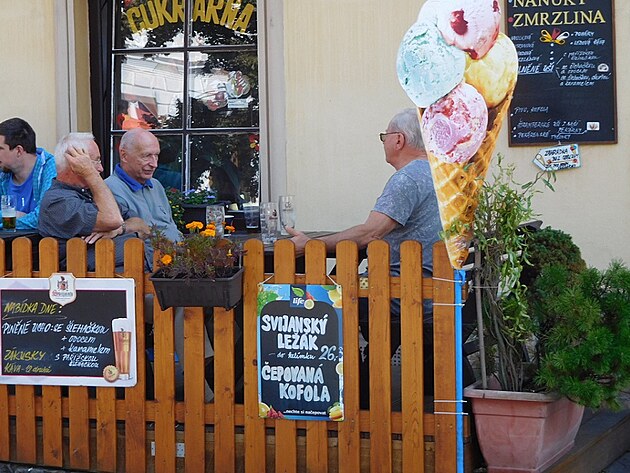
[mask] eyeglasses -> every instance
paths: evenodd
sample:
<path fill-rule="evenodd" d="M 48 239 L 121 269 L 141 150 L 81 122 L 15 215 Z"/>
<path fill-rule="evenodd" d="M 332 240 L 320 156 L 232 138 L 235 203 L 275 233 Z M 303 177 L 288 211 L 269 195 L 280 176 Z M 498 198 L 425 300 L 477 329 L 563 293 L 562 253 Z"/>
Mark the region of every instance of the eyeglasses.
<path fill-rule="evenodd" d="M 398 134 L 402 132 L 385 132 L 383 133 L 379 133 L 379 137 L 380 141 L 384 143 L 386 135 L 394 134 Z"/>

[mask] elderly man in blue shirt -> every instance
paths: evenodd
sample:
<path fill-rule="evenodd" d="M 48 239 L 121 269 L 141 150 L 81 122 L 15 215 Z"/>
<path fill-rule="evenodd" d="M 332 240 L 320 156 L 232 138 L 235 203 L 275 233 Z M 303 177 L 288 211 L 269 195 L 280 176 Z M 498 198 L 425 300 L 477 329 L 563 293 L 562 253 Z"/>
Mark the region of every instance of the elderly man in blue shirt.
<path fill-rule="evenodd" d="M 183 237 L 172 217 L 172 211 L 163 186 L 153 175 L 158 166 L 160 147 L 158 139 L 150 132 L 141 128 L 137 128 L 128 131 L 122 136 L 119 147 L 120 162 L 115 168 L 113 174 L 104 180 L 111 190 L 125 220 L 139 216 L 148 226 L 155 226 L 164 233 L 166 237 L 174 241 L 180 241 Z M 184 313 L 182 307 L 176 307 L 174 311 L 175 327 L 175 347 L 181 361 L 184 357 L 184 344 L 183 331 Z M 212 359 L 214 351 L 206 332 L 205 337 L 206 375 L 207 381 L 211 382 L 213 367 Z M 206 384 L 206 401 L 211 400 L 213 396 L 210 386 Z M 147 243 L 147 258 L 152 265 L 152 249 Z M 152 308 L 153 300 L 150 298 L 145 300 L 148 308 Z"/>

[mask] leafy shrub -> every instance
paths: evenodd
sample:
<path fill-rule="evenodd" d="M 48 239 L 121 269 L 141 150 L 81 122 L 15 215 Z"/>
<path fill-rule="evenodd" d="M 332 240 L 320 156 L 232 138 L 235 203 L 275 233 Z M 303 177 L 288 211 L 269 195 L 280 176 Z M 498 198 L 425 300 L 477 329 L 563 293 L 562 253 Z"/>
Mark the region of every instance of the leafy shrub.
<path fill-rule="evenodd" d="M 560 265 L 567 268 L 571 273 L 578 274 L 586 269 L 586 264 L 581 255 L 580 249 L 573 241 L 570 235 L 560 230 L 547 227 L 544 229 L 531 233 L 527 246 L 527 261 L 523 268 L 521 275 L 521 282 L 527 286 L 531 286 L 544 267 L 555 265 Z"/>
<path fill-rule="evenodd" d="M 630 270 L 619 261 L 613 261 L 604 272 L 591 268 L 577 275 L 565 267 L 556 265 L 545 268 L 535 283 L 536 289 L 544 296 L 545 310 L 539 312 L 541 359 L 536 381 L 544 389 L 561 393 L 576 402 L 592 408 L 598 408 L 604 405 L 614 408 L 620 408 L 617 398 L 619 392 L 630 385 Z"/>

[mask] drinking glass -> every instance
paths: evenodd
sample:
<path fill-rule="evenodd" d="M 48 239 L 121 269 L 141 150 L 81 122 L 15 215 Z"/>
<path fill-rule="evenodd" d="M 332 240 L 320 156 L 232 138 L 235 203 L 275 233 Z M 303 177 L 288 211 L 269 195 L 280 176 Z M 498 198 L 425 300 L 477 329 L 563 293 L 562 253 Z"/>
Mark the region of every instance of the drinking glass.
<path fill-rule="evenodd" d="M 210 205 L 206 207 L 206 224 L 208 225 L 212 223 L 215 225 L 215 235 L 217 238 L 221 238 L 224 236 L 224 232 L 225 210 L 223 205 Z"/>
<path fill-rule="evenodd" d="M 6 231 L 16 231 L 16 195 L 1 195 L 1 203 L 2 217 L 3 229 Z"/>
<path fill-rule="evenodd" d="M 279 198 L 280 228 L 281 235 L 288 235 L 288 233 L 284 227 L 289 227 L 294 228 L 296 220 L 296 212 L 294 199 L 294 195 L 280 195 Z"/>
<path fill-rule="evenodd" d="M 261 204 L 260 211 L 261 239 L 262 237 L 263 244 L 268 245 L 273 244 L 277 240 L 278 224 L 278 205 L 274 202 L 266 202 Z"/>
<path fill-rule="evenodd" d="M 252 203 L 244 203 L 243 206 L 244 217 L 247 231 L 253 231 L 259 228 L 260 222 L 260 211 L 259 206 Z"/>

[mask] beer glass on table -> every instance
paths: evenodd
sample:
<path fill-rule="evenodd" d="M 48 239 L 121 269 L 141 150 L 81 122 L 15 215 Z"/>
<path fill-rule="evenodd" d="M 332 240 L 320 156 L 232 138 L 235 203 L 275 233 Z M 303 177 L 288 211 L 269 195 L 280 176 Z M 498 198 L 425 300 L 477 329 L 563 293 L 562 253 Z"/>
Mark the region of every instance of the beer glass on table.
<path fill-rule="evenodd" d="M 296 211 L 294 199 L 294 195 L 280 195 L 279 199 L 280 227 L 281 235 L 289 235 L 285 227 L 295 228 L 296 216 Z"/>
<path fill-rule="evenodd" d="M 16 195 L 1 195 L 1 205 L 2 217 L 3 229 L 6 231 L 16 231 Z"/>

